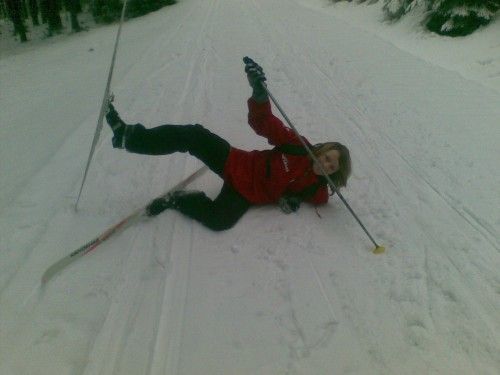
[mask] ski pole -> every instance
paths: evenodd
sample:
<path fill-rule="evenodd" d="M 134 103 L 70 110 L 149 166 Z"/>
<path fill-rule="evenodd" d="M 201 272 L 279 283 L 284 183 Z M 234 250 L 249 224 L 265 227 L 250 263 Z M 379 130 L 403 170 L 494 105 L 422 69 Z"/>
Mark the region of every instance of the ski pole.
<path fill-rule="evenodd" d="M 95 149 L 99 139 L 103 124 L 103 119 L 108 107 L 111 100 L 109 92 L 114 68 L 117 51 L 121 33 L 127 2 L 127 0 L 125 0 L 123 4 L 119 26 L 115 41 L 114 49 L 110 66 L 108 74 L 107 82 L 102 102 L 97 124 L 92 143 L 81 184 L 76 202 L 74 207 L 76 212 L 77 208 L 78 210 L 78 205 L 84 186 Z"/>
<path fill-rule="evenodd" d="M 345 199 L 329 176 L 324 168 L 317 158 L 313 153 L 310 148 L 301 136 L 296 128 L 286 114 L 268 88 L 265 82 L 261 82 L 262 86 L 265 90 L 272 101 L 283 116 L 286 121 L 291 128 L 296 134 L 298 138 L 312 159 L 319 167 L 325 178 L 332 189 L 338 196 L 347 208 L 352 215 L 369 238 L 374 245 L 373 254 L 380 254 L 385 251 L 385 247 L 378 244 L 377 243 L 356 214 Z"/>

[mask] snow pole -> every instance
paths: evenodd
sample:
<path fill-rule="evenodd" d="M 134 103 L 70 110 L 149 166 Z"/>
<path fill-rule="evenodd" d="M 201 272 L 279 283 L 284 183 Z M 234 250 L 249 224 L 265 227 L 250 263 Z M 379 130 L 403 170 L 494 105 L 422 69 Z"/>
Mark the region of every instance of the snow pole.
<path fill-rule="evenodd" d="M 83 189 L 96 146 L 97 145 L 103 124 L 103 120 L 109 105 L 110 101 L 112 101 L 112 96 L 110 96 L 110 86 L 112 78 L 118 46 L 122 28 L 127 2 L 129 0 L 124 0 L 119 26 L 115 41 L 114 49 L 110 66 L 106 85 L 102 102 L 95 132 L 83 177 L 77 199 L 74 207 L 76 212 Z"/>
<path fill-rule="evenodd" d="M 308 145 L 300 135 L 297 129 L 293 124 L 270 91 L 267 86 L 265 82 L 261 82 L 263 87 L 272 101 L 283 116 L 286 121 L 291 128 L 295 133 L 307 152 L 314 162 L 318 165 L 320 169 L 327 181 L 329 185 L 332 189 L 338 196 L 344 204 L 366 234 L 374 245 L 375 247 L 372 252 L 375 254 L 381 254 L 385 252 L 385 247 L 378 244 L 373 237 L 369 232 L 343 196 L 338 189 L 335 184 L 329 176 L 324 168 L 312 151 Z"/>

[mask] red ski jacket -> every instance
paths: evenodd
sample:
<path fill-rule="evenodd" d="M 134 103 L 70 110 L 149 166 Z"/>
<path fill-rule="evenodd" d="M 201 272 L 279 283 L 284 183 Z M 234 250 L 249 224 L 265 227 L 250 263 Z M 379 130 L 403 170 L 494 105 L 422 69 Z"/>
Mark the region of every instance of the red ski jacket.
<path fill-rule="evenodd" d="M 313 173 L 311 161 L 308 156 L 285 154 L 277 151 L 267 150 L 246 151 L 232 147 L 224 169 L 225 180 L 230 184 L 244 197 L 253 204 L 262 204 L 277 203 L 280 197 L 288 193 L 299 193 L 309 186 L 318 182 L 318 176 Z M 257 134 L 266 137 L 271 145 L 277 146 L 285 144 L 294 144 L 301 145 L 300 141 L 293 130 L 285 126 L 282 121 L 272 114 L 270 102 L 259 103 L 251 98 L 248 101 L 249 112 L 248 117 L 249 124 Z M 321 186 L 312 198 L 307 199 L 311 204 L 325 204 L 328 200 L 328 190 L 327 186 Z"/>

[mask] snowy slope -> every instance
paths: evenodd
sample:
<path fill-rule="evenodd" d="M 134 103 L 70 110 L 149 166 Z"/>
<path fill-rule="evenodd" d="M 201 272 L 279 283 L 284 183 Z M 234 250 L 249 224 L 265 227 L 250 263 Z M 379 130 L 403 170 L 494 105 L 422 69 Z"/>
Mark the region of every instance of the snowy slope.
<path fill-rule="evenodd" d="M 1 58 L 0 63 L 1 100 L 0 155 L 0 371 L 1 375 L 36 374 L 189 374 L 497 374 L 500 368 L 500 249 L 499 152 L 500 85 L 484 85 L 485 75 L 446 67 L 445 58 L 432 60 L 435 41 L 419 41 L 418 48 L 403 48 L 374 26 L 358 28 L 359 10 L 350 11 L 344 6 L 327 8 L 318 0 L 183 0 L 176 5 L 125 24 L 113 85 L 116 106 L 128 123 L 202 123 L 242 149 L 267 148 L 266 141 L 256 136 L 246 124 L 246 99 L 250 92 L 240 58 L 249 54 L 265 67 L 271 90 L 310 141 L 338 140 L 350 146 L 355 171 L 344 194 L 374 236 L 387 247 L 386 255 L 372 255 L 371 244 L 338 199 L 319 209 L 321 220 L 312 207 L 304 206 L 297 215 L 284 215 L 275 207 L 253 208 L 232 231 L 213 233 L 172 211 L 137 224 L 67 269 L 41 290 L 39 281 L 46 267 L 199 167 L 200 162 L 183 154 L 152 158 L 112 150 L 108 128 L 103 131 L 78 213 L 73 208 L 94 129 L 116 31 L 116 24 Z M 208 173 L 192 186 L 216 196 L 222 181 Z"/>

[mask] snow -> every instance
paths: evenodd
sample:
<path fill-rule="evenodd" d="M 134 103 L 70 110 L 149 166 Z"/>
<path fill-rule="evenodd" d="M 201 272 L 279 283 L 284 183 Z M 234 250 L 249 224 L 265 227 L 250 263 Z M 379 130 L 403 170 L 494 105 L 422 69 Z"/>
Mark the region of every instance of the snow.
<path fill-rule="evenodd" d="M 499 175 L 500 62 L 499 21 L 465 38 L 445 38 L 423 32 L 417 8 L 395 25 L 382 22 L 381 5 L 334 4 L 321 0 L 181 0 L 177 5 L 125 23 L 112 85 L 116 106 L 128 123 L 202 123 L 240 148 L 267 148 L 267 144 L 246 125 L 246 99 L 250 93 L 241 58 L 248 54 L 264 66 L 271 90 L 297 126 L 311 141 L 338 140 L 350 146 L 354 171 L 344 195 L 374 237 L 388 249 L 384 255 L 372 255 L 372 245 L 337 197 L 318 211 L 306 205 L 297 214 L 285 215 L 273 206 L 253 208 L 232 230 L 215 234 L 173 211 L 136 224 L 67 268 L 42 289 L 39 280 L 46 268 L 199 167 L 201 162 L 182 154 L 158 157 L 138 156 L 112 149 L 109 128 L 104 128 L 77 213 L 73 208 L 87 158 L 106 81 L 117 25 L 92 28 L 86 32 L 16 47 L 2 39 L 0 71 L 0 374 L 57 374 L 499 374 L 500 364 L 500 214 Z M 191 186 L 216 196 L 222 181 L 209 172 Z"/>

